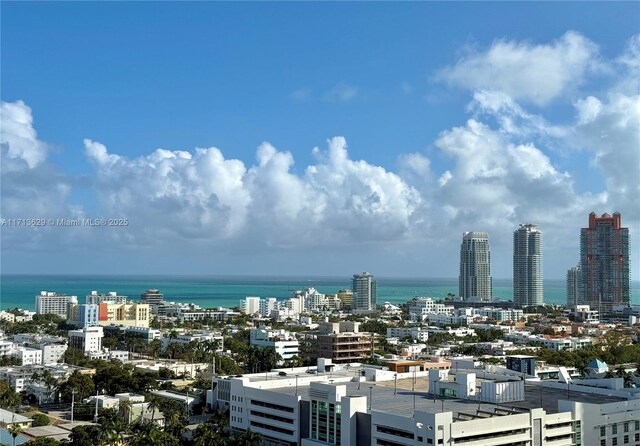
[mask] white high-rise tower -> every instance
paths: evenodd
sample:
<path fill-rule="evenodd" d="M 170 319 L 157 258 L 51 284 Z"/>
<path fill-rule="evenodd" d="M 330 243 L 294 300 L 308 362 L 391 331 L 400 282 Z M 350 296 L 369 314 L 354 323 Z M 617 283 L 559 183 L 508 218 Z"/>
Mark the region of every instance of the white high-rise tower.
<path fill-rule="evenodd" d="M 488 236 L 486 232 L 464 232 L 460 253 L 459 295 L 464 299 L 479 299 L 483 301 L 492 301 L 492 281 L 490 269 L 490 253 L 488 240 Z"/>
<path fill-rule="evenodd" d="M 519 228 L 514 232 L 513 241 L 514 241 L 513 262 L 513 296 L 515 305 L 526 306 L 543 305 L 542 238 L 542 232 L 538 230 L 537 225 L 533 224 L 520 224 Z"/>
<path fill-rule="evenodd" d="M 363 272 L 362 274 L 354 274 L 352 279 L 353 301 L 353 309 L 360 310 L 376 310 L 376 281 L 373 275 L 367 272 Z"/>

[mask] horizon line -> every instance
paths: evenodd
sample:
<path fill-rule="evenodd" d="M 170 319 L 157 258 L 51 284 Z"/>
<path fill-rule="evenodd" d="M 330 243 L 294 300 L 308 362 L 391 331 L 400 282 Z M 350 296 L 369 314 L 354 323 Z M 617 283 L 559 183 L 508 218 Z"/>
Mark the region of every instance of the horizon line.
<path fill-rule="evenodd" d="M 327 275 L 293 274 L 289 275 L 269 274 L 180 274 L 176 273 L 172 274 L 154 273 L 46 273 L 0 273 L 0 277 L 9 277 L 13 276 L 26 277 L 103 277 L 107 278 L 124 277 L 128 277 L 181 278 L 287 278 L 291 278 L 307 280 L 318 279 L 337 279 L 346 278 L 350 279 L 353 275 Z M 386 276 L 373 274 L 374 278 L 383 279 L 429 280 L 458 280 L 458 277 L 437 277 L 415 276 Z M 492 280 L 513 281 L 513 277 L 492 277 Z M 549 280 L 558 281 L 567 280 L 564 278 L 543 278 L 543 281 Z M 640 279 L 635 280 L 630 279 L 631 283 L 640 283 Z"/>

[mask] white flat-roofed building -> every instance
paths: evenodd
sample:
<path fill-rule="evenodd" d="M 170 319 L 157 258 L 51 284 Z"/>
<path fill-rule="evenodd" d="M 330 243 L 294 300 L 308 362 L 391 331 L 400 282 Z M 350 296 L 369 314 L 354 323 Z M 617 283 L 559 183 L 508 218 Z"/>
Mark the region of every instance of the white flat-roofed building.
<path fill-rule="evenodd" d="M 64 362 L 64 355 L 68 347 L 67 344 L 41 344 L 39 347 L 42 352 L 42 364 L 45 365 L 60 363 Z"/>
<path fill-rule="evenodd" d="M 104 351 L 99 352 L 91 352 L 87 354 L 87 355 L 90 360 L 99 359 L 109 361 L 114 360 L 118 360 L 123 362 L 129 359 L 129 352 L 121 350 L 110 350 Z"/>
<path fill-rule="evenodd" d="M 591 310 L 589 305 L 576 305 L 573 313 L 575 317 L 583 322 L 583 323 L 591 325 L 596 325 L 600 323 L 599 316 L 599 311 L 595 310 Z"/>
<path fill-rule="evenodd" d="M 507 309 L 486 307 L 475 310 L 474 313 L 496 321 L 511 321 L 516 322 L 522 320 L 524 316 L 523 310 L 519 309 Z"/>
<path fill-rule="evenodd" d="M 1 312 L 0 310 L 0 320 L 10 322 L 15 322 L 15 316 L 13 313 L 2 310 Z"/>
<path fill-rule="evenodd" d="M 241 303 L 241 309 L 245 314 L 250 315 L 254 315 L 260 312 L 260 297 L 247 296 Z"/>
<path fill-rule="evenodd" d="M 210 341 L 219 343 L 218 344 L 217 352 L 222 351 L 224 338 L 221 334 L 212 332 L 205 332 L 198 333 L 184 333 L 175 335 L 175 337 L 170 333 L 163 333 L 162 338 L 162 350 L 165 350 L 169 345 L 173 343 L 188 344 L 195 341 L 196 342 Z"/>
<path fill-rule="evenodd" d="M 422 322 L 431 314 L 443 314 L 452 315 L 454 312 L 454 306 L 448 306 L 444 304 L 436 302 L 431 298 L 427 297 L 417 297 L 408 302 L 410 319 L 415 322 Z"/>
<path fill-rule="evenodd" d="M 424 388 L 424 376 L 418 378 L 423 389 L 411 391 L 410 373 L 403 374 L 404 387 L 396 391 L 393 372 L 379 370 L 374 381 L 354 379 L 354 373 L 345 366 L 321 367 L 309 374 L 302 368 L 225 378 L 214 378 L 214 385 L 208 399 L 214 408 L 229 409 L 231 430 L 239 432 L 250 429 L 261 434 L 265 445 L 301 446 L 414 446 L 418 445 L 481 446 L 610 446 L 636 445 L 635 434 L 640 432 L 634 421 L 640 421 L 639 400 L 626 401 L 626 396 L 609 394 L 599 389 L 589 392 L 571 387 L 571 401 L 559 400 L 567 394 L 549 386 L 541 386 L 510 377 L 495 379 L 474 377 L 475 373 L 456 372 L 456 380 L 449 379 L 436 384 L 434 390 Z M 447 399 L 441 396 L 452 391 L 456 394 Z M 352 365 L 357 373 L 359 365 Z"/>
<path fill-rule="evenodd" d="M 148 343 L 155 339 L 162 339 L 162 333 L 159 329 L 155 329 L 148 327 L 129 326 L 111 325 L 106 325 L 102 327 L 105 335 L 108 336 L 118 336 L 121 334 L 137 336 L 147 343 Z"/>
<path fill-rule="evenodd" d="M 98 326 L 99 327 L 88 327 L 76 330 L 71 330 L 68 332 L 69 340 L 69 347 L 76 348 L 83 351 L 85 354 L 93 352 L 101 352 L 102 348 L 103 328 Z"/>
<path fill-rule="evenodd" d="M 277 299 L 274 297 L 270 297 L 265 299 L 261 299 L 259 304 L 260 310 L 260 315 L 266 318 L 271 317 L 272 313 L 277 307 Z"/>
<path fill-rule="evenodd" d="M 386 334 L 387 338 L 410 338 L 414 340 L 422 342 L 426 342 L 428 339 L 429 332 L 420 327 L 389 327 Z"/>
<path fill-rule="evenodd" d="M 548 339 L 544 338 L 540 340 L 543 344 L 544 348 L 551 350 L 558 351 L 566 350 L 569 351 L 574 351 L 591 346 L 593 342 L 591 338 L 575 338 L 572 337 L 568 338 L 554 338 Z"/>
<path fill-rule="evenodd" d="M 123 304 L 127 302 L 127 296 L 119 295 L 115 292 L 100 293 L 96 291 L 91 291 L 86 297 L 86 304 L 99 304 L 105 302 L 109 302 L 117 304 Z"/>
<path fill-rule="evenodd" d="M 70 296 L 59 294 L 55 292 L 41 291 L 39 295 L 37 295 L 35 299 L 36 305 L 36 314 L 54 314 L 64 318 L 67 316 L 67 306 L 71 298 L 75 298 L 77 303 L 77 296 Z"/>
<path fill-rule="evenodd" d="M 21 365 L 38 365 L 42 364 L 42 352 L 40 349 L 25 347 L 18 347 L 14 355 L 21 361 Z"/>
<path fill-rule="evenodd" d="M 438 326 L 457 325 L 468 325 L 474 322 L 476 318 L 475 316 L 459 316 L 448 314 L 439 313 L 435 314 L 427 314 L 425 319 L 431 324 Z"/>
<path fill-rule="evenodd" d="M 299 355 L 299 342 L 293 334 L 283 329 L 277 330 L 272 330 L 261 328 L 250 330 L 250 344 L 260 347 L 274 347 L 276 351 L 283 359 L 278 363 L 280 365 L 294 357 Z"/>
<path fill-rule="evenodd" d="M 615 446 L 636 445 L 640 444 L 640 399 L 634 399 L 627 401 L 622 401 L 603 404 L 563 400 L 558 403 L 558 411 L 568 411 L 578 415 L 582 425 L 582 446 Z"/>

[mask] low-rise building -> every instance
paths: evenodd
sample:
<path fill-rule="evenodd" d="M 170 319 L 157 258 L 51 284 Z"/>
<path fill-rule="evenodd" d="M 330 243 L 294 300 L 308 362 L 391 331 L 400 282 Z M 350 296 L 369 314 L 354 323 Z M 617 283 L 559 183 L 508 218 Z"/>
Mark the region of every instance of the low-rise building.
<path fill-rule="evenodd" d="M 102 339 L 104 334 L 102 327 L 87 327 L 82 329 L 72 330 L 68 331 L 69 341 L 69 346 L 81 350 L 86 354 L 95 352 L 96 353 L 102 351 Z"/>
<path fill-rule="evenodd" d="M 418 326 L 413 327 L 389 327 L 385 330 L 388 332 L 386 334 L 387 338 L 397 338 L 401 339 L 406 338 L 410 338 L 415 341 L 424 342 L 428 341 L 429 334 L 427 330 Z"/>
<path fill-rule="evenodd" d="M 213 332 L 203 331 L 205 332 L 177 333 L 172 332 L 168 333 L 163 333 L 162 338 L 162 350 L 166 350 L 169 345 L 175 343 L 187 345 L 193 342 L 198 342 L 209 341 L 217 343 L 217 350 L 215 351 L 221 352 L 223 347 L 224 338 L 221 334 Z"/>
<path fill-rule="evenodd" d="M 250 344 L 255 346 L 264 347 L 273 347 L 278 354 L 283 358 L 278 364 L 281 365 L 286 361 L 291 359 L 299 355 L 299 342 L 293 334 L 283 329 L 277 330 L 272 330 L 265 328 L 250 329 Z"/>

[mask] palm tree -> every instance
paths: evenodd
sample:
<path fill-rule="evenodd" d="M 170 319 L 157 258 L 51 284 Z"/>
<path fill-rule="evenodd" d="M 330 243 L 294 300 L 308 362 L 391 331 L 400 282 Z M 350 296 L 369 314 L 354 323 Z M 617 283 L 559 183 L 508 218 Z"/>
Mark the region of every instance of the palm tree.
<path fill-rule="evenodd" d="M 626 367 L 623 365 L 619 365 L 616 369 L 616 373 L 618 377 L 624 377 L 626 374 Z"/>
<path fill-rule="evenodd" d="M 640 376 L 640 361 L 635 364 L 636 365 L 636 369 L 634 373 L 638 376 Z"/>
<path fill-rule="evenodd" d="M 55 390 L 59 383 L 57 379 L 53 376 L 49 370 L 46 370 L 42 373 L 41 377 L 44 382 L 48 392 L 48 399 L 49 401 L 54 390 Z"/>
<path fill-rule="evenodd" d="M 260 446 L 262 443 L 262 435 L 249 429 L 247 430 L 233 439 L 233 444 L 236 446 Z"/>
<path fill-rule="evenodd" d="M 576 371 L 579 373 L 582 378 L 584 378 L 588 375 L 590 370 L 585 364 L 582 364 L 576 367 Z"/>
<path fill-rule="evenodd" d="M 151 422 L 155 424 L 155 412 L 156 410 L 159 406 L 159 401 L 154 397 L 149 397 L 149 400 L 147 404 L 147 410 L 151 410 L 152 412 L 151 418 Z"/>
<path fill-rule="evenodd" d="M 607 379 L 616 377 L 616 376 L 613 371 L 609 370 L 605 373 L 604 378 L 606 378 Z"/>
<path fill-rule="evenodd" d="M 16 439 L 19 434 L 23 431 L 23 429 L 20 424 L 15 423 L 15 418 L 12 423 L 7 429 L 10 433 L 13 439 L 13 446 L 17 445 L 16 444 Z"/>
<path fill-rule="evenodd" d="M 119 412 L 124 420 L 126 416 L 126 420 L 128 424 L 131 422 L 131 412 L 132 404 L 130 400 L 121 400 L 119 403 Z"/>

